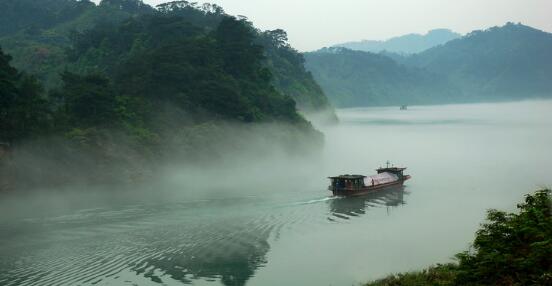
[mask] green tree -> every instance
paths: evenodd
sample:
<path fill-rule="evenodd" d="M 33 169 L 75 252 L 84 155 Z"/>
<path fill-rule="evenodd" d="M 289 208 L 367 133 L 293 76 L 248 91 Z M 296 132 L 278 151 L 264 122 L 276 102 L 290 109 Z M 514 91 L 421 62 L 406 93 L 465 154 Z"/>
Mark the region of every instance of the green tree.
<path fill-rule="evenodd" d="M 459 262 L 458 283 L 464 285 L 468 284 L 495 285 L 552 285 L 552 205 L 550 197 L 550 190 L 541 190 L 532 195 L 526 196 L 525 202 L 517 205 L 521 213 L 517 214 L 494 210 L 490 210 L 487 215 L 488 223 L 483 224 L 481 229 L 477 233 L 473 245 L 473 251 L 465 252 L 457 255 Z"/>
<path fill-rule="evenodd" d="M 503 285 L 515 286 L 534 285 L 552 285 L 552 191 L 547 188 L 526 196 L 524 202 L 518 205 L 519 213 L 508 213 L 496 210 L 489 210 L 486 223 L 478 230 L 471 250 L 457 254 L 458 263 L 434 266 L 420 272 L 416 272 L 394 275 L 366 284 L 366 286 L 398 286 L 451 285 L 462 286 Z"/>
<path fill-rule="evenodd" d="M 263 48 L 254 42 L 255 38 L 254 30 L 250 26 L 245 20 L 239 20 L 233 17 L 225 17 L 220 23 L 215 33 L 216 38 L 219 51 L 223 59 L 225 71 L 235 76 L 254 75 L 261 67 L 261 61 L 263 58 Z"/>
<path fill-rule="evenodd" d="M 57 96 L 63 104 L 62 112 L 64 112 L 70 125 L 77 127 L 86 128 L 98 126 L 107 126 L 116 124 L 118 120 L 117 106 L 118 102 L 116 95 L 108 79 L 104 76 L 97 74 L 83 76 L 67 72 L 62 75 L 64 86 Z"/>
<path fill-rule="evenodd" d="M 49 125 L 49 117 L 48 102 L 42 95 L 42 88 L 38 82 L 33 77 L 21 74 L 9 64 L 11 57 L 7 55 L 0 49 L 0 141 L 4 141 L 8 143 L 14 143 L 20 140 L 32 137 L 40 133 L 46 132 Z"/>

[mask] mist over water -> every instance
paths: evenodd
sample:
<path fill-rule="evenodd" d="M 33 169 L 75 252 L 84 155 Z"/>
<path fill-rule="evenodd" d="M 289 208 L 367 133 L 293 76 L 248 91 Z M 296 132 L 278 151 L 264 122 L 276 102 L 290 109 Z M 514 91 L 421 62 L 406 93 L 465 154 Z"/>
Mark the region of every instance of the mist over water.
<path fill-rule="evenodd" d="M 0 206 L 0 285 L 263 285 L 349 285 L 381 277 L 389 273 L 419 269 L 438 262 L 448 262 L 455 253 L 466 249 L 488 208 L 513 210 L 522 197 L 540 186 L 552 186 L 552 152 L 552 101 L 529 101 L 515 103 L 430 106 L 411 106 L 406 112 L 394 107 L 338 110 L 340 125 L 320 128 L 325 133 L 326 145 L 320 157 L 302 156 L 275 150 L 266 154 L 228 156 L 220 162 L 198 166 L 185 164 L 168 167 L 161 177 L 142 186 L 126 189 L 111 186 L 93 187 L 80 186 L 78 190 L 58 190 L 1 199 Z M 412 178 L 404 187 L 358 198 L 335 198 L 329 196 L 327 176 L 348 173 L 371 174 L 388 160 L 394 164 L 406 166 Z"/>

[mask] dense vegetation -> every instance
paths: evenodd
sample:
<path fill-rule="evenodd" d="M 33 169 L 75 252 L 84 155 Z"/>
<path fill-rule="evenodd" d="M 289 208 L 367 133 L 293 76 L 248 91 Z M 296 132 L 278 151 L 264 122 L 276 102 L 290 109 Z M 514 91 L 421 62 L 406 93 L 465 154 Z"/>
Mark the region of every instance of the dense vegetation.
<path fill-rule="evenodd" d="M 0 155 L 0 187 L 16 183 L 44 185 L 46 179 L 55 183 L 66 181 L 73 177 L 104 181 L 125 173 L 124 180 L 150 170 L 162 160 L 191 160 L 219 155 L 225 152 L 242 149 L 259 136 L 271 144 L 279 144 L 291 152 L 303 152 L 317 147 L 321 141 L 321 134 L 297 112 L 296 99 L 305 110 L 321 110 L 330 108 L 323 93 L 303 67 L 303 57 L 287 44 L 286 33 L 280 30 L 261 32 L 245 19 L 229 16 L 218 6 L 208 4 L 201 6 L 184 1 L 170 2 L 154 9 L 137 0 L 105 0 L 98 6 L 86 1 L 57 0 L 59 5 L 40 12 L 51 15 L 34 22 L 24 17 L 14 29 L 38 25 L 41 29 L 30 34 L 21 30 L 1 40 L 12 50 L 16 50 L 21 39 L 33 48 L 16 53 L 25 72 L 18 72 L 10 63 L 11 57 L 0 50 L 0 143 L 11 148 L 10 156 Z M 28 15 L 18 10 L 41 6 L 35 1 L 8 2 L 23 16 Z M 44 53 L 44 61 L 33 62 L 33 58 L 40 52 Z M 73 13 L 71 17 L 57 15 L 66 10 Z M 27 65 L 36 65 L 41 73 Z M 48 38 L 52 33 L 57 39 Z"/>
<path fill-rule="evenodd" d="M 444 77 L 414 68 L 409 68 L 399 64 L 387 56 L 342 48 L 329 48 L 305 54 L 308 68 L 335 105 L 345 107 L 379 105 L 397 105 L 421 103 L 425 103 L 439 97 L 443 97 L 451 93 Z"/>
<path fill-rule="evenodd" d="M 527 195 L 524 202 L 518 205 L 519 213 L 508 213 L 496 210 L 489 210 L 486 223 L 478 230 L 471 250 L 456 255 L 458 262 L 453 264 L 439 265 L 420 272 L 394 275 L 365 285 L 372 286 L 382 286 L 401 285 L 405 286 L 442 285 L 552 285 L 552 191 L 544 189 L 531 195 Z"/>
<path fill-rule="evenodd" d="M 333 103 L 343 106 L 452 103 L 515 100 L 530 98 L 549 98 L 552 94 L 552 82 L 550 78 L 552 71 L 552 34 L 519 24 L 508 23 L 504 26 L 491 28 L 483 31 L 475 31 L 463 37 L 432 48 L 418 54 L 403 56 L 387 52 L 383 52 L 378 55 L 361 52 L 353 52 L 339 49 L 332 53 L 322 50 L 307 54 L 307 66 Z"/>
<path fill-rule="evenodd" d="M 47 0 L 43 1 L 29 0 L 0 0 L 0 44 L 6 53 L 10 54 L 13 58 L 13 65 L 19 69 L 33 75 L 44 84 L 46 88 L 50 88 L 61 85 L 61 79 L 60 74 L 63 70 L 67 60 L 65 51 L 71 44 L 71 36 L 74 32 L 86 30 L 102 23 L 118 23 L 130 17 L 155 12 L 153 8 L 137 0 L 104 0 L 97 6 L 89 0 L 78 1 L 74 0 Z"/>
<path fill-rule="evenodd" d="M 32 77 L 20 73 L 9 64 L 11 57 L 7 55 L 0 49 L 0 140 L 6 142 L 16 142 L 29 137 L 33 135 L 42 133 L 47 129 L 48 113 L 45 98 L 41 97 L 42 90 L 38 82 Z"/>
<path fill-rule="evenodd" d="M 22 0 L 0 0 L 0 25 L 0 46 L 14 58 L 13 65 L 17 68 L 35 76 L 49 88 L 59 87 L 62 83 L 60 75 L 66 67 L 68 60 L 66 51 L 73 43 L 74 38 L 83 32 L 99 26 L 111 26 L 116 25 L 128 19 L 148 15 L 178 15 L 185 21 L 199 28 L 213 30 L 226 15 L 220 6 L 209 4 L 200 5 L 184 1 L 174 1 L 159 5 L 155 8 L 145 4 L 140 0 L 102 0 L 98 6 L 88 0 L 50 0 L 44 1 Z M 291 97 L 297 102 L 298 108 L 307 111 L 329 110 L 329 114 L 334 113 L 323 92 L 310 75 L 304 68 L 302 55 L 287 44 L 285 32 L 281 30 L 263 32 L 252 27 L 256 42 L 264 47 L 263 65 L 267 66 L 273 75 L 273 84 L 279 92 Z"/>
<path fill-rule="evenodd" d="M 276 91 L 271 84 L 271 72 L 262 65 L 263 51 L 262 47 L 254 43 L 255 35 L 247 22 L 226 16 L 213 31 L 202 29 L 189 23 L 185 18 L 178 16 L 148 16 L 129 20 L 118 26 L 102 26 L 79 35 L 79 39 L 70 54 L 75 61 L 75 69 L 87 74 L 107 74 L 112 80 L 117 94 L 126 98 L 121 101 L 130 104 L 141 105 L 130 109 L 141 112 L 125 115 L 141 123 L 151 110 L 146 108 L 156 108 L 168 101 L 174 106 L 194 113 L 205 112 L 228 119 L 235 119 L 245 122 L 268 120 L 289 121 L 295 123 L 303 120 L 296 112 L 294 99 Z M 84 89 L 73 94 L 80 96 L 86 93 Z M 129 110 L 128 106 L 120 106 L 114 108 Z M 98 95 L 90 98 L 98 99 Z"/>
<path fill-rule="evenodd" d="M 446 29 L 434 29 L 424 35 L 418 34 L 409 34 L 388 39 L 384 41 L 366 40 L 355 42 L 349 42 L 336 45 L 333 47 L 344 47 L 352 50 L 356 50 L 377 53 L 385 51 L 393 53 L 404 54 L 408 54 L 419 53 L 433 47 L 444 44 L 449 41 L 460 37 L 461 35 L 450 30 Z"/>
<path fill-rule="evenodd" d="M 321 88 L 309 72 L 306 71 L 304 56 L 291 47 L 287 42 L 287 35 L 285 31 L 278 29 L 271 31 L 267 31 L 260 34 L 260 44 L 262 44 L 266 51 L 268 68 L 273 72 L 274 78 L 273 83 L 277 90 L 295 99 L 300 107 L 307 112 L 320 111 L 328 110 L 330 118 L 333 112 L 327 98 Z"/>
<path fill-rule="evenodd" d="M 460 39 L 454 40 L 442 46 L 436 47 L 403 60 L 406 65 L 421 68 L 430 72 L 446 75 L 452 84 L 461 88 L 465 97 L 471 100 L 490 100 L 517 99 L 531 97 L 552 97 L 552 82 L 550 78 L 552 71 L 552 34 L 519 24 L 509 23 L 501 27 L 495 27 L 482 31 L 475 31 Z"/>

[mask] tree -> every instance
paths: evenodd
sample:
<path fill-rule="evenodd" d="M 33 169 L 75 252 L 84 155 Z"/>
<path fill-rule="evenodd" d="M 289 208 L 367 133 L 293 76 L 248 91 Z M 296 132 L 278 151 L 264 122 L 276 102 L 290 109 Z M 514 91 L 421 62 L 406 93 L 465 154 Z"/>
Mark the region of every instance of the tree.
<path fill-rule="evenodd" d="M 261 61 L 263 58 L 263 47 L 254 43 L 255 35 L 251 27 L 243 20 L 239 20 L 233 17 L 227 16 L 220 23 L 215 33 L 215 37 L 217 41 L 219 51 L 224 61 L 224 69 L 234 76 L 253 75 L 261 66 Z"/>
<path fill-rule="evenodd" d="M 442 285 L 468 286 L 497 285 L 517 286 L 528 285 L 552 285 L 552 191 L 547 188 L 526 196 L 524 202 L 518 205 L 519 213 L 508 213 L 496 210 L 489 210 L 486 223 L 477 231 L 472 250 L 457 254 L 458 263 L 435 266 L 423 271 L 394 275 L 366 284 L 366 286 L 382 286 L 401 285 L 405 286 Z"/>
<path fill-rule="evenodd" d="M 550 190 L 541 190 L 532 195 L 527 195 L 524 203 L 518 204 L 519 214 L 509 213 L 496 210 L 490 210 L 487 215 L 488 223 L 483 224 L 481 229 L 477 232 L 473 245 L 473 251 L 458 254 L 459 266 L 457 281 L 459 285 L 552 285 L 552 206 Z"/>
<path fill-rule="evenodd" d="M 116 123 L 118 118 L 117 109 L 117 102 L 116 94 L 109 81 L 105 76 L 97 74 L 85 75 L 83 76 L 67 72 L 62 75 L 64 85 L 62 90 L 58 95 L 64 107 L 62 110 L 67 116 L 68 122 L 76 127 L 88 128 L 91 127 L 112 125 Z"/>
<path fill-rule="evenodd" d="M 291 48 L 288 42 L 288 39 L 287 32 L 281 29 L 278 29 L 274 30 L 269 30 L 262 33 L 261 34 L 261 39 L 264 39 L 268 41 L 268 45 L 266 45 L 267 47 L 284 48 Z"/>
<path fill-rule="evenodd" d="M 4 141 L 11 144 L 23 139 L 25 139 L 46 131 L 48 125 L 49 115 L 47 101 L 42 95 L 42 88 L 35 78 L 19 73 L 9 64 L 11 57 L 7 55 L 0 49 L 0 141 Z"/>
<path fill-rule="evenodd" d="M 10 142 L 14 140 L 16 136 L 13 126 L 14 121 L 11 115 L 11 109 L 13 106 L 18 92 L 16 87 L 17 71 L 9 65 L 11 58 L 9 55 L 4 54 L 0 48 L 0 140 Z"/>
<path fill-rule="evenodd" d="M 142 0 L 102 0 L 99 6 L 111 6 L 124 11 L 135 14 L 143 14 L 152 13 L 153 9 L 149 5 L 145 4 Z"/>

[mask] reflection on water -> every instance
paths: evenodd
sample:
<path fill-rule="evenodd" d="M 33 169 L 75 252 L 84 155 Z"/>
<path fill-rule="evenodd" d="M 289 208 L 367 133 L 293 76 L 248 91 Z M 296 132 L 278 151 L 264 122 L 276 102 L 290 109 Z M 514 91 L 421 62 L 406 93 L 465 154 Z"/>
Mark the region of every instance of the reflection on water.
<path fill-rule="evenodd" d="M 369 208 L 378 207 L 396 207 L 405 204 L 404 197 L 405 191 L 403 186 L 398 187 L 394 187 L 361 196 L 349 197 L 340 197 L 330 202 L 330 209 L 332 216 L 342 219 L 348 219 L 351 217 L 356 217 L 365 214 Z M 330 217 L 329 220 L 334 221 L 334 218 Z"/>
<path fill-rule="evenodd" d="M 225 285 L 244 285 L 254 273 L 256 269 L 265 263 L 265 256 L 269 249 L 268 239 L 271 229 L 260 229 L 246 225 L 227 225 L 225 229 L 220 229 L 216 232 L 208 233 L 199 233 L 195 236 L 181 241 L 190 244 L 185 246 L 167 245 L 165 252 L 145 259 L 140 265 L 133 268 L 136 274 L 150 278 L 153 282 L 164 283 L 163 278 L 154 273 L 159 273 L 170 278 L 187 284 L 192 283 L 194 279 L 205 279 L 218 280 Z M 172 238 L 172 243 L 177 242 Z"/>
<path fill-rule="evenodd" d="M 488 208 L 513 209 L 525 194 L 537 187 L 551 185 L 552 155 L 551 151 L 552 101 L 519 103 L 414 107 L 405 112 L 394 108 L 340 110 L 340 125 L 324 130 L 327 141 L 321 161 L 303 165 L 267 163 L 257 172 L 287 179 L 273 184 L 254 184 L 251 190 L 241 191 L 242 184 L 204 195 L 187 197 L 194 189 L 178 185 L 175 192 L 184 196 L 169 196 L 154 202 L 137 200 L 129 202 L 126 196 L 115 203 L 73 207 L 64 197 L 59 200 L 71 206 L 53 214 L 23 219 L 11 219 L 7 210 L 0 207 L 0 285 L 193 285 L 351 285 L 382 277 L 386 274 L 424 268 L 431 264 L 448 262 L 452 255 L 467 248 Z M 327 197 L 326 176 L 350 172 L 369 174 L 387 159 L 405 165 L 413 176 L 405 188 L 391 189 L 359 197 Z M 24 200 L 20 209 L 25 213 L 33 213 L 31 205 Z M 300 178 L 292 180 L 286 174 L 292 174 Z"/>
<path fill-rule="evenodd" d="M 89 210 L 59 217 L 27 220 L 23 228 L 12 224 L 0 225 L 0 253 L 0 285 L 118 285 L 193 284 L 197 280 L 219 282 L 225 285 L 245 285 L 257 269 L 266 263 L 266 255 L 269 250 L 268 239 L 276 223 L 268 216 L 250 209 L 246 215 L 239 212 L 232 201 L 226 201 L 224 206 L 214 202 L 155 206 L 139 206 L 118 210 Z M 135 214 L 132 220 L 128 214 Z"/>
<path fill-rule="evenodd" d="M 222 200 L 154 205 L 139 205 L 116 209 L 90 209 L 60 216 L 29 219 L 12 224 L 0 224 L 0 251 L 3 255 L 0 259 L 0 285 L 119 285 L 131 282 L 137 285 L 149 285 L 164 284 L 169 285 L 207 283 L 230 285 L 245 285 L 267 261 L 271 237 L 277 237 L 281 227 L 285 227 L 287 231 L 308 230 L 324 222 L 324 210 L 329 204 L 332 222 L 364 214 L 370 208 L 399 206 L 404 204 L 404 189 L 400 187 L 358 197 L 343 198 L 335 197 L 305 200 L 284 205 L 262 202 L 255 199 Z"/>

